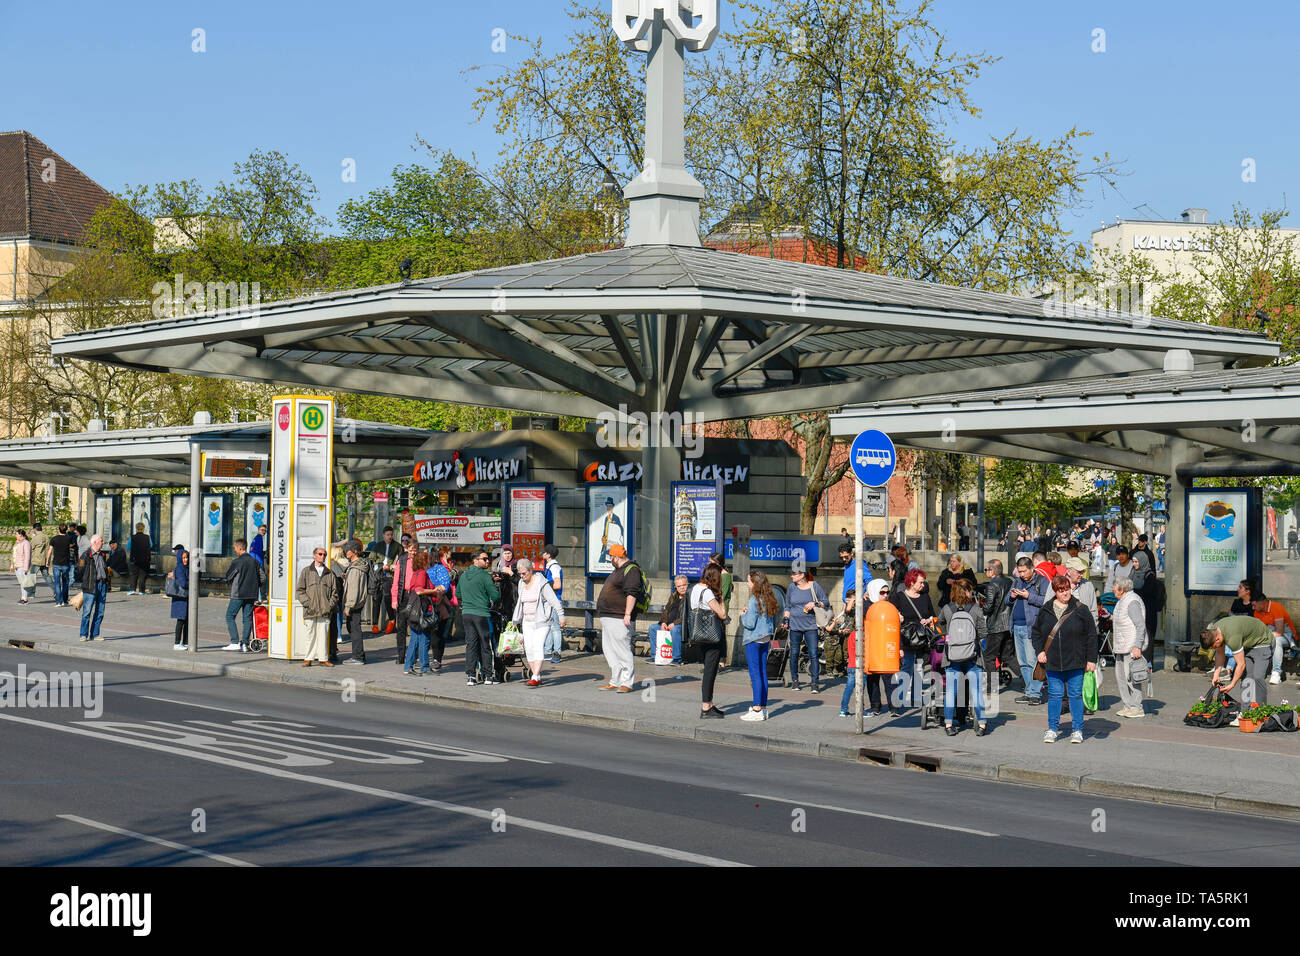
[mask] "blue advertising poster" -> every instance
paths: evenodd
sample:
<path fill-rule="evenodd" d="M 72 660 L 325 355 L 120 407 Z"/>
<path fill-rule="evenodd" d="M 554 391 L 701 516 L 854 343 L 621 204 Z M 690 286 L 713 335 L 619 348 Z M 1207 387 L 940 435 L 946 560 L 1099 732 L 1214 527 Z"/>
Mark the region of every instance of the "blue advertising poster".
<path fill-rule="evenodd" d="M 693 581 L 701 577 L 711 555 L 721 550 L 724 514 L 721 482 L 702 482 L 678 481 L 671 483 L 673 540 L 672 559 L 672 571 L 674 575 L 685 575 Z"/>

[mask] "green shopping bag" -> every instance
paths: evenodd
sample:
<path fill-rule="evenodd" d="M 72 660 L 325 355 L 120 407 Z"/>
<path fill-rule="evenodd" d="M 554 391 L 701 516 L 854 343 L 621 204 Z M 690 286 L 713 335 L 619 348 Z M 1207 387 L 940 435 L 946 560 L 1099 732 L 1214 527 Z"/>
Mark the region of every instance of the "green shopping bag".
<path fill-rule="evenodd" d="M 1084 678 L 1082 692 L 1082 696 L 1084 705 L 1087 710 L 1096 711 L 1098 708 L 1098 684 L 1095 671 L 1086 671 Z"/>
<path fill-rule="evenodd" d="M 512 621 L 503 630 L 498 640 L 496 651 L 498 656 L 510 654 L 524 654 L 524 642 L 521 634 Z"/>

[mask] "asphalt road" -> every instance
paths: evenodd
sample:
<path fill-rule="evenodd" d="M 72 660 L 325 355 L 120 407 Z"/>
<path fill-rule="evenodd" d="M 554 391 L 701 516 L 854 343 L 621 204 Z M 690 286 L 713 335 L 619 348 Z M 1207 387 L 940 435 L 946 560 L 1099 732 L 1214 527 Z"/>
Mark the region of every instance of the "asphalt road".
<path fill-rule="evenodd" d="M 760 752 L 398 701 L 344 699 L 321 691 L 110 664 L 92 669 L 76 659 L 0 648 L 0 672 L 92 671 L 103 675 L 103 715 L 88 718 L 82 708 L 17 708 L 13 693 L 0 701 L 2 865 L 667 865 L 1181 865 L 1202 866 L 1293 865 L 1300 856 L 1300 824 L 812 758 Z"/>

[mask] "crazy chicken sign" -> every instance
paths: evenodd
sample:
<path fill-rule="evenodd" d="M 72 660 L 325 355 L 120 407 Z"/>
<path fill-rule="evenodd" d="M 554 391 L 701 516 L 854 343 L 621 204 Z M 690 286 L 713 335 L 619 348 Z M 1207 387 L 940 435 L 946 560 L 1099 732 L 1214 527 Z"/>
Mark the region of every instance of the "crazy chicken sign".
<path fill-rule="evenodd" d="M 490 452 L 453 451 L 446 458 L 416 462 L 411 478 L 417 487 L 426 490 L 464 490 L 476 485 L 494 485 L 524 477 L 527 461 L 524 450 L 520 449 L 495 449 Z"/>

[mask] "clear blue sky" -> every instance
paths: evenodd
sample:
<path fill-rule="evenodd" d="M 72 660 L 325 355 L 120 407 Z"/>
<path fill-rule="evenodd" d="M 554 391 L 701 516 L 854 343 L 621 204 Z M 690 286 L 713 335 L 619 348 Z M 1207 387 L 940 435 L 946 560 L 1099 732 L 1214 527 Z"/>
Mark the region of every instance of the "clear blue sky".
<path fill-rule="evenodd" d="M 476 124 L 470 105 L 475 78 L 464 69 L 513 62 L 523 51 L 514 43 L 501 55 L 490 48 L 495 27 L 557 43 L 565 31 L 567 0 L 433 0 L 407 5 L 331 0 L 103 3 L 76 1 L 58 6 L 0 2 L 0 57 L 10 78 L 0 110 L 0 129 L 28 129 L 107 188 L 183 179 L 214 185 L 254 148 L 279 149 L 309 172 L 320 191 L 320 211 L 331 219 L 339 203 L 387 183 L 392 166 L 421 158 L 412 148 L 416 134 L 462 155 L 490 160 L 500 147 L 489 123 Z M 1047 138 L 1076 125 L 1094 132 L 1089 145 L 1126 162 L 1119 194 L 1094 192 L 1074 223 L 1081 239 L 1104 219 L 1143 217 L 1132 208 L 1145 202 L 1169 219 L 1188 206 L 1203 206 L 1219 219 L 1238 201 L 1258 211 L 1281 203 L 1300 181 L 1294 73 L 1300 6 L 1292 0 L 1257 0 L 1236 4 L 1198 0 L 1092 0 L 1087 4 L 1044 3 L 1040 0 L 936 0 L 932 17 L 955 49 L 1001 56 L 973 89 L 984 116 L 958 130 L 969 144 L 1012 130 Z M 344 158 L 356 159 L 357 182 L 343 183 L 340 174 Z M 194 28 L 206 30 L 206 53 L 191 52 Z M 1242 182 L 1242 160 L 1256 160 L 1256 182 Z M 1096 28 L 1105 30 L 1105 53 L 1091 51 Z"/>

